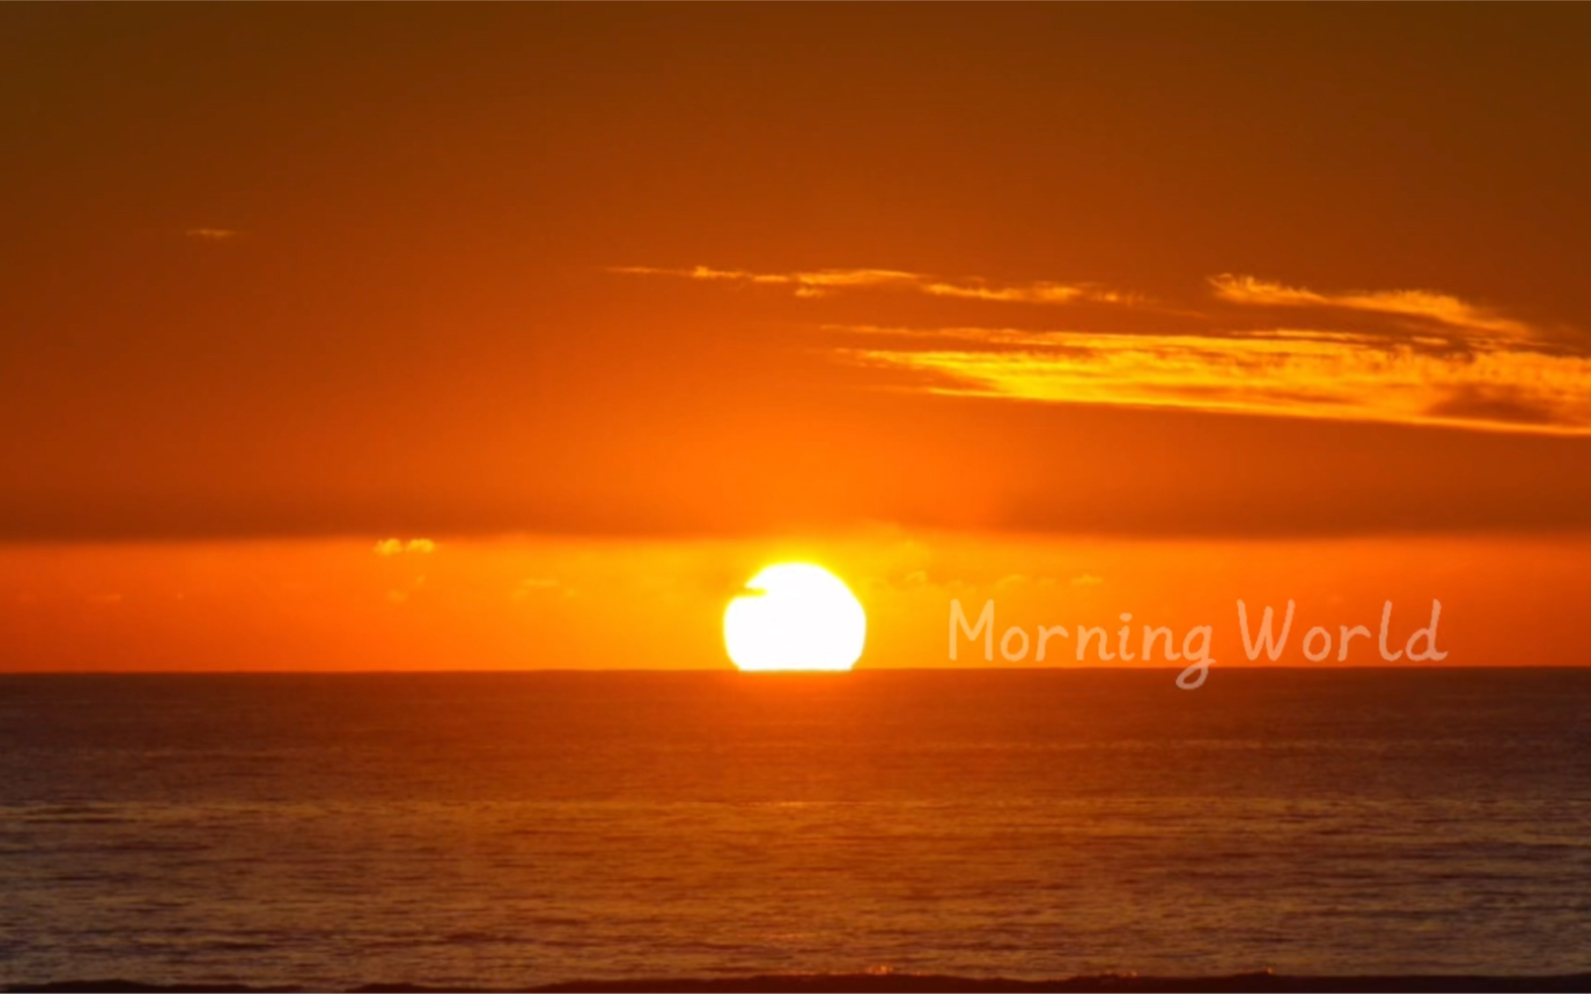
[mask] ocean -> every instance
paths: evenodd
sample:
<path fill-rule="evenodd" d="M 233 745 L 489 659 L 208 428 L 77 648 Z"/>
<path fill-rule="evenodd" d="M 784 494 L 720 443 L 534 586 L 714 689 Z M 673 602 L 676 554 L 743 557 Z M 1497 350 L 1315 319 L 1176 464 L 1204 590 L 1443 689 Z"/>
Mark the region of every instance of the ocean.
<path fill-rule="evenodd" d="M 1229 670 L 1216 667 L 1201 690 L 1178 691 L 1172 671 L 921 671 L 762 675 L 711 672 L 356 675 L 0 676 L 0 984 L 118 977 L 142 982 L 349 987 L 370 982 L 511 987 L 574 980 L 882 970 L 1036 979 L 1109 972 L 1198 976 L 1260 970 L 1309 974 L 1426 973 L 1530 974 L 1591 971 L 1591 670 Z"/>

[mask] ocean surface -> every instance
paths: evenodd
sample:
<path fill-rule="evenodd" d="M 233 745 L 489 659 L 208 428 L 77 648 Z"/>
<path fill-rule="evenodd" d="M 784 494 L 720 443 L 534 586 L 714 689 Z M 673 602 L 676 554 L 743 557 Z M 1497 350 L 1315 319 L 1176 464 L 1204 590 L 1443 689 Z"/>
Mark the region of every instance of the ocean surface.
<path fill-rule="evenodd" d="M 1084 973 L 1533 973 L 1591 971 L 1591 670 L 1220 670 L 1197 692 L 1176 690 L 1173 671 L 933 671 L 803 675 L 688 673 L 382 675 L 0 676 L 0 984 L 115 977 L 144 981 L 345 987 L 367 982 L 515 986 L 571 980 L 869 969 L 1037 979 Z"/>

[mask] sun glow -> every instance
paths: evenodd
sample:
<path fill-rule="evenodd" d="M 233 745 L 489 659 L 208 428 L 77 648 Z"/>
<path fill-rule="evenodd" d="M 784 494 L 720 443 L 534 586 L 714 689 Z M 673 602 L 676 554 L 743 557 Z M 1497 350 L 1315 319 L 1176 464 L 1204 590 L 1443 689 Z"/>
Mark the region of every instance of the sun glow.
<path fill-rule="evenodd" d="M 863 608 L 844 582 L 822 567 L 801 562 L 768 566 L 746 583 L 746 592 L 734 597 L 724 615 L 724 633 L 728 655 L 742 671 L 845 671 L 851 668 L 862 653 L 867 622 Z"/>

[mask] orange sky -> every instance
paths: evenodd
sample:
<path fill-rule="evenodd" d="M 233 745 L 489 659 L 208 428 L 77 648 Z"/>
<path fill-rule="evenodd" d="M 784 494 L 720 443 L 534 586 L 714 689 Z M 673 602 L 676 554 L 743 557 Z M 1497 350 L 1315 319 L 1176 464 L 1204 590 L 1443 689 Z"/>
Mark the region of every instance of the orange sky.
<path fill-rule="evenodd" d="M 1299 646 L 1307 629 L 1364 626 L 1376 633 L 1385 601 L 1393 601 L 1392 649 L 1429 621 L 1433 598 L 1443 603 L 1438 642 L 1448 665 L 1583 664 L 1586 635 L 1569 595 L 1583 592 L 1590 542 L 1490 537 L 1345 538 L 1273 541 L 1089 539 L 1063 536 L 914 533 L 877 528 L 818 539 L 665 540 L 558 538 L 357 541 L 322 539 L 19 546 L 0 553 L 0 623 L 12 668 L 80 670 L 659 668 L 727 667 L 719 625 L 726 603 L 762 564 L 793 559 L 822 562 L 845 576 L 869 614 L 869 643 L 859 666 L 947 666 L 949 602 L 957 599 L 971 621 L 993 600 L 996 644 L 1008 627 L 1103 627 L 1114 634 L 1130 612 L 1134 656 L 1143 625 L 1171 627 L 1179 645 L 1192 627 L 1212 627 L 1212 657 L 1219 666 L 1248 665 L 1235 602 L 1245 600 L 1255 634 L 1265 605 L 1282 614 L 1291 598 L 1297 607 L 1290 641 L 1278 659 L 1257 658 L 1259 665 L 1312 665 Z M 1036 665 L 1037 658 L 985 660 L 981 637 L 957 640 L 960 665 Z M 1372 641 L 1351 643 L 1350 665 L 1382 665 Z M 1048 664 L 1077 665 L 1075 643 L 1055 641 Z M 1100 666 L 1095 642 L 1081 662 Z"/>
<path fill-rule="evenodd" d="M 948 585 L 1049 576 L 1066 597 L 1121 596 L 1098 611 L 1204 613 L 1184 580 L 1190 548 L 1227 564 L 1201 586 L 1225 623 L 1244 589 L 1313 584 L 1311 596 L 1450 598 L 1472 662 L 1585 662 L 1588 643 L 1568 622 L 1591 587 L 1584 554 L 1591 527 L 1591 193 L 1583 7 L 1120 7 L 10 7 L 0 12 L 0 115 L 7 133 L 0 296 L 0 668 L 299 668 L 724 665 L 715 627 L 722 600 L 768 556 L 813 547 L 875 603 L 867 665 L 940 665 Z M 955 566 L 907 590 L 895 564 L 900 542 L 919 543 Z M 388 536 L 433 538 L 436 550 L 383 558 L 369 550 Z M 1535 631 L 1528 660 L 1505 651 L 1519 630 Z M 427 557 L 424 584 L 388 572 Z M 646 575 L 650 593 L 605 596 Z"/>

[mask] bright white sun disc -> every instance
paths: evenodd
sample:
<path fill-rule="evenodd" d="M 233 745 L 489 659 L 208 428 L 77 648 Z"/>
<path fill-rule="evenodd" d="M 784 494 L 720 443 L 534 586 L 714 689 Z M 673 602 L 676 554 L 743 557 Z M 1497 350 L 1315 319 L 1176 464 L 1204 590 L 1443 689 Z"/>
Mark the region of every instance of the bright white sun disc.
<path fill-rule="evenodd" d="M 737 596 L 727 607 L 724 619 L 725 642 L 731 660 L 743 671 L 776 671 L 781 670 L 848 671 L 862 654 L 867 623 L 862 606 L 844 582 L 820 566 L 791 562 L 765 568 L 745 584 L 747 593 Z"/>

